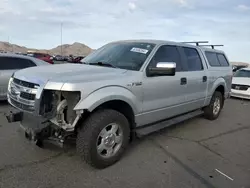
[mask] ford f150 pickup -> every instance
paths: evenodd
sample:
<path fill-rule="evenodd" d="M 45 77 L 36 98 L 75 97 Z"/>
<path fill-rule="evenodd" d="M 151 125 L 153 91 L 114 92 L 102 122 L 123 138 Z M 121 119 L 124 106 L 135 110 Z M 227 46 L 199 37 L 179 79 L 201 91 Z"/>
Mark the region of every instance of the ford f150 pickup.
<path fill-rule="evenodd" d="M 210 120 L 214 120 L 219 116 L 224 104 L 224 100 L 230 96 L 232 77 L 232 67 L 223 51 L 183 43 L 155 40 L 128 40 L 109 43 L 93 52 L 82 60 L 82 64 L 62 64 L 51 66 L 35 67 L 17 71 L 10 77 L 8 88 L 8 101 L 16 110 L 6 115 L 9 122 L 20 121 L 20 125 L 24 130 L 26 137 L 34 141 L 41 147 L 44 140 L 53 140 L 58 143 L 64 143 L 68 138 L 76 136 L 76 144 L 77 150 L 85 162 L 97 168 L 104 168 L 114 164 L 121 158 L 132 137 L 136 136 L 140 137 L 199 115 L 203 115 Z M 19 93 L 26 93 L 22 97 Z"/>

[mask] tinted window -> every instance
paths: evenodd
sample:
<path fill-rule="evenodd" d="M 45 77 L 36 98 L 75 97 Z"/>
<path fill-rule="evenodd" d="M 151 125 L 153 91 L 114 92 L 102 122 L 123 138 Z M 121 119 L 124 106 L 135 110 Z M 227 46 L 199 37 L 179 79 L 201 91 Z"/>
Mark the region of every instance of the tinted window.
<path fill-rule="evenodd" d="M 243 70 L 239 70 L 235 73 L 234 77 L 246 77 L 250 78 L 250 70 L 246 70 L 242 69 Z"/>
<path fill-rule="evenodd" d="M 181 71 L 182 69 L 180 55 L 177 48 L 174 46 L 170 46 L 164 45 L 159 48 L 152 59 L 149 65 L 149 67 L 156 67 L 156 64 L 159 62 L 175 62 L 176 64 L 176 71 Z"/>
<path fill-rule="evenodd" d="M 3 70 L 7 70 L 20 69 L 36 66 L 31 60 L 19 58 L 7 57 L 0 57 L 0 69 Z"/>
<path fill-rule="evenodd" d="M 216 53 L 212 52 L 205 52 L 205 54 L 207 58 L 208 62 L 210 65 L 211 66 L 220 66 L 220 62 L 219 61 Z"/>
<path fill-rule="evenodd" d="M 217 54 L 219 62 L 221 66 L 229 66 L 229 64 L 227 60 L 223 54 Z"/>
<path fill-rule="evenodd" d="M 196 71 L 203 70 L 203 67 L 201 59 L 197 50 L 193 48 L 191 48 L 183 47 L 185 55 L 186 55 L 187 61 L 187 65 L 188 71 Z"/>

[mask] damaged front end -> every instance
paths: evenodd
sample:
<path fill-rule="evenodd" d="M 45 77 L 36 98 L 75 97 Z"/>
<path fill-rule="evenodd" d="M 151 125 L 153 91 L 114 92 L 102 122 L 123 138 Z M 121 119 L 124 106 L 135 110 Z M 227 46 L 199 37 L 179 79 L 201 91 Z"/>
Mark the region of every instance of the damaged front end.
<path fill-rule="evenodd" d="M 21 126 L 25 132 L 25 136 L 29 139 L 35 141 L 40 147 L 43 140 L 52 141 L 62 147 L 66 139 L 75 135 L 75 128 L 82 114 L 82 111 L 75 111 L 74 108 L 80 99 L 81 93 L 78 91 L 62 91 L 43 89 L 43 91 L 39 85 L 19 80 L 15 78 L 11 78 L 8 89 L 8 102 L 18 111 L 11 111 L 6 117 L 9 123 L 19 121 Z"/>

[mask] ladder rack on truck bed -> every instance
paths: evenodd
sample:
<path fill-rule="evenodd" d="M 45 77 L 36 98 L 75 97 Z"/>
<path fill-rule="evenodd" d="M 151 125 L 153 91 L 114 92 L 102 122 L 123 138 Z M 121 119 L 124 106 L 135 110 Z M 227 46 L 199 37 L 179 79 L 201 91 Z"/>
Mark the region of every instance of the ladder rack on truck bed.
<path fill-rule="evenodd" d="M 207 47 L 211 47 L 213 50 L 215 46 L 225 46 L 223 45 L 200 45 L 198 46 Z"/>
<path fill-rule="evenodd" d="M 188 45 L 188 43 L 192 44 L 196 44 L 196 46 L 207 47 L 211 47 L 213 50 L 215 46 L 223 46 L 225 45 L 215 44 L 217 45 L 213 44 L 206 44 L 210 42 L 208 41 L 191 41 L 189 42 L 180 42 L 183 43 L 187 43 Z"/>

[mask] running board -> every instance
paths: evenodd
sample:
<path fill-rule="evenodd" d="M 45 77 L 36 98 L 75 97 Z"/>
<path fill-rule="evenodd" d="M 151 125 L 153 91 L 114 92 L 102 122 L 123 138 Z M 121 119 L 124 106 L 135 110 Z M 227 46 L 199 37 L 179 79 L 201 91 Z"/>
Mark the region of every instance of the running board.
<path fill-rule="evenodd" d="M 139 137 L 141 137 L 160 130 L 175 124 L 177 124 L 187 120 L 198 116 L 203 114 L 204 112 L 201 110 L 197 110 L 183 115 L 172 118 L 158 123 L 144 127 L 135 129 L 136 135 Z"/>

